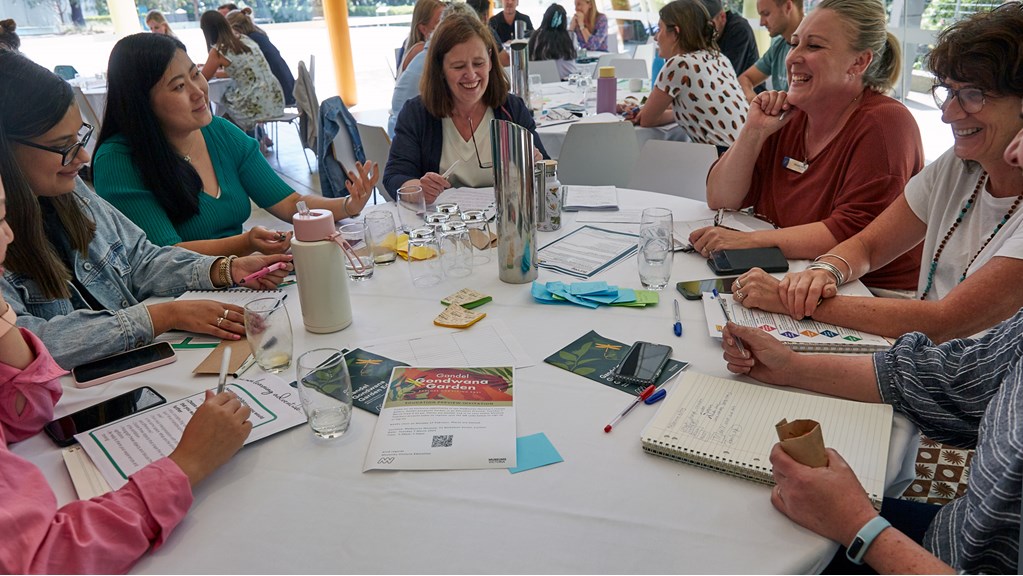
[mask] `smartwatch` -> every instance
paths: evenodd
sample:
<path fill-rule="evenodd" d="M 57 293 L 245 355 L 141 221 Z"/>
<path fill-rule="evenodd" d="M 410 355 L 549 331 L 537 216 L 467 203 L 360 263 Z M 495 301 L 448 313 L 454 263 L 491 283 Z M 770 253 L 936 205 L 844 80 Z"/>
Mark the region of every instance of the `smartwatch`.
<path fill-rule="evenodd" d="M 881 516 L 877 516 L 865 524 L 858 532 L 851 543 L 847 546 L 846 555 L 848 560 L 858 565 L 863 565 L 863 559 L 876 537 L 885 529 L 891 526 L 890 522 Z"/>

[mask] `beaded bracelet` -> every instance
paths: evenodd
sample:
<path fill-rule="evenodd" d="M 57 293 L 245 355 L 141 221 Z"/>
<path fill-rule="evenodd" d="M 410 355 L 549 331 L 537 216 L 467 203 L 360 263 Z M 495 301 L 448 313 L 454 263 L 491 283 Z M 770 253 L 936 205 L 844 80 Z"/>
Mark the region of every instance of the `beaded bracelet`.
<path fill-rule="evenodd" d="M 836 259 L 842 262 L 847 267 L 848 273 L 848 277 L 852 278 L 853 270 L 849 262 L 844 258 L 836 254 L 830 253 L 826 253 L 817 257 L 813 262 L 819 262 L 823 258 L 827 257 L 831 257 Z"/>
<path fill-rule="evenodd" d="M 231 287 L 236 285 L 233 279 L 233 266 L 235 261 L 238 257 L 234 255 L 227 256 L 226 273 L 226 287 Z"/>
<path fill-rule="evenodd" d="M 835 266 L 826 262 L 814 262 L 807 267 L 807 270 L 824 270 L 832 274 L 836 281 L 837 285 L 841 286 L 844 282 L 844 276 L 840 270 Z"/>

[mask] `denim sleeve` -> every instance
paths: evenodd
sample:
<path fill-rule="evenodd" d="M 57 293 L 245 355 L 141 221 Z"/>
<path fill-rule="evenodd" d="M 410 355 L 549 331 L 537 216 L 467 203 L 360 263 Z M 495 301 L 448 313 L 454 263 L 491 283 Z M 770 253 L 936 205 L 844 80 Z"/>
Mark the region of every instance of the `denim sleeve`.
<path fill-rule="evenodd" d="M 874 359 L 879 391 L 884 401 L 912 420 L 924 434 L 936 440 L 965 448 L 972 448 L 977 444 L 978 428 L 989 402 L 997 394 L 1010 366 L 1019 361 L 1023 347 L 1023 310 L 1000 324 L 979 339 L 958 339 L 936 346 L 920 332 L 904 335 L 887 351 L 876 353 Z"/>

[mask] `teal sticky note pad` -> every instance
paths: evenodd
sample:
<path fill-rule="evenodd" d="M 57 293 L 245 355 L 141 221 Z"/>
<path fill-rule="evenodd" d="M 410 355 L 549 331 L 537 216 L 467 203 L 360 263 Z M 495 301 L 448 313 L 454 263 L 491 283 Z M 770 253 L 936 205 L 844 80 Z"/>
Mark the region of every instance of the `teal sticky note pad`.
<path fill-rule="evenodd" d="M 531 435 L 517 438 L 517 467 L 507 469 L 512 474 L 564 461 L 563 459 L 543 432 Z"/>
<path fill-rule="evenodd" d="M 608 286 L 605 281 L 591 281 L 589 282 L 577 282 L 568 286 L 568 291 L 574 295 L 582 295 L 607 292 Z"/>

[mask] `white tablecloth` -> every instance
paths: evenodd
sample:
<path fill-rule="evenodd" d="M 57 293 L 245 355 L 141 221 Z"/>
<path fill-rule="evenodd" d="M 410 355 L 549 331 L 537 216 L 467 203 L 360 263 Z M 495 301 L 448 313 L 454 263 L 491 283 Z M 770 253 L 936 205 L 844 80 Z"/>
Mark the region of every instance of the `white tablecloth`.
<path fill-rule="evenodd" d="M 500 320 L 531 356 L 536 365 L 515 371 L 518 436 L 545 432 L 565 462 L 513 475 L 501 470 L 362 473 L 362 465 L 376 417 L 356 409 L 349 434 L 336 441 L 317 441 L 305 425 L 247 447 L 196 489 L 194 509 L 160 549 L 141 559 L 135 573 L 804 573 L 820 571 L 837 545 L 794 524 L 771 506 L 768 487 L 644 454 L 638 436 L 657 408 L 641 404 L 608 435 L 601 428 L 631 400 L 626 394 L 543 363 L 543 359 L 591 329 L 625 343 L 641 339 L 673 345 L 675 358 L 692 362 L 691 370 L 728 377 L 717 341 L 707 336 L 701 304 L 680 299 L 685 334 L 679 339 L 672 334 L 672 290 L 664 291 L 660 305 L 643 309 L 539 305 L 533 301 L 528 286 L 501 283 L 492 264 L 477 269 L 472 277 L 427 289 L 412 289 L 406 262 L 378 268 L 373 280 L 351 285 L 354 323 L 336 334 L 316 335 L 303 330 L 296 286 L 289 286 L 287 302 L 296 336 L 296 353 L 318 346 L 353 347 L 373 339 L 430 330 L 442 335 L 450 330 L 431 325 L 441 308 L 441 298 L 465 286 L 493 295 L 494 300 L 478 310 L 489 315 L 482 323 Z M 171 401 L 215 385 L 215 377 L 195 377 L 190 372 L 209 351 L 183 350 L 176 363 L 105 385 L 79 391 L 67 380 L 58 416 L 141 385 L 151 385 Z M 73 491 L 58 449 L 42 434 L 12 447 L 42 468 L 62 504 L 73 499 Z M 677 218 L 688 220 L 711 215 L 703 205 L 686 199 L 620 189 L 622 206 L 671 206 Z M 898 415 L 891 445 L 889 479 L 895 475 L 913 443 L 914 429 Z M 702 257 L 678 253 L 671 283 L 711 276 Z M 626 260 L 598 277 L 621 286 L 639 288 L 635 259 Z M 577 227 L 574 215 L 566 213 L 561 232 L 537 234 L 540 246 Z M 541 269 L 539 280 L 571 279 Z"/>

